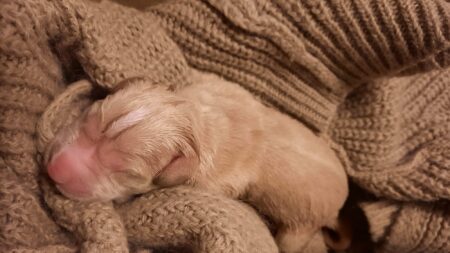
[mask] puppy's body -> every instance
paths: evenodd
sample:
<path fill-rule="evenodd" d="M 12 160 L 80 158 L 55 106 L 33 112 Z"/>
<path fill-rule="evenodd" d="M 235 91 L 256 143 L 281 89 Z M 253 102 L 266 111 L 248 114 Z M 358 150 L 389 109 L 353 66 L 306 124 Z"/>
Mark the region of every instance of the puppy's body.
<path fill-rule="evenodd" d="M 134 173 L 130 180 L 137 177 L 146 177 L 140 189 L 127 190 L 128 186 L 135 184 L 108 176 L 106 180 L 117 187 L 103 188 L 103 193 L 109 189 L 117 189 L 113 194 L 105 194 L 106 198 L 114 198 L 129 194 L 141 192 L 157 187 L 165 187 L 183 183 L 247 201 L 276 222 L 280 228 L 277 234 L 277 240 L 282 252 L 299 252 L 312 235 L 324 226 L 335 227 L 339 211 L 347 196 L 347 179 L 343 168 L 328 144 L 303 125 L 287 116 L 263 105 L 240 86 L 220 79 L 216 76 L 198 73 L 196 83 L 173 94 L 159 90 L 150 90 L 148 98 L 142 90 L 142 99 L 151 101 L 139 101 L 131 90 L 115 93 L 110 100 L 94 106 L 86 116 L 85 124 L 77 127 L 89 130 L 76 131 L 74 141 L 59 146 L 93 147 L 97 155 L 90 153 L 85 164 L 94 176 L 81 176 L 79 181 L 90 182 L 86 187 L 101 181 L 103 171 L 113 170 L 107 166 L 119 167 L 122 174 L 137 167 L 145 167 Z M 60 168 L 65 166 L 76 172 L 79 167 L 71 167 L 69 159 L 59 157 L 70 156 L 71 148 L 56 152 L 49 167 L 49 175 L 57 179 Z M 120 153 L 136 153 L 133 159 L 121 158 Z M 72 197 L 69 186 L 60 185 L 63 192 Z M 115 151 L 114 159 L 108 159 L 105 153 Z M 163 106 L 171 107 L 176 113 L 168 113 Z M 136 157 L 144 157 L 139 165 L 135 164 Z M 90 140 L 78 144 L 85 134 Z M 107 110 L 120 111 L 108 115 Z M 139 137 L 139 133 L 146 133 L 147 137 Z M 92 135 L 105 136 L 97 139 Z M 83 198 L 89 195 L 84 191 Z M 96 113 L 101 115 L 100 120 Z"/>
<path fill-rule="evenodd" d="M 201 141 L 200 154 L 208 154 L 202 160 L 199 169 L 189 183 L 196 186 L 214 190 L 235 198 L 244 198 L 264 213 L 268 214 L 282 227 L 279 242 L 287 252 L 296 252 L 298 245 L 293 246 L 292 239 L 302 245 L 301 238 L 308 240 L 318 228 L 325 226 L 336 227 L 338 213 L 348 195 L 346 174 L 338 159 L 327 143 L 303 125 L 289 117 L 256 101 L 252 95 L 237 85 L 209 76 L 201 76 L 202 80 L 178 93 L 190 101 L 194 101 L 200 112 Z M 294 238 L 285 238 L 285 233 Z"/>

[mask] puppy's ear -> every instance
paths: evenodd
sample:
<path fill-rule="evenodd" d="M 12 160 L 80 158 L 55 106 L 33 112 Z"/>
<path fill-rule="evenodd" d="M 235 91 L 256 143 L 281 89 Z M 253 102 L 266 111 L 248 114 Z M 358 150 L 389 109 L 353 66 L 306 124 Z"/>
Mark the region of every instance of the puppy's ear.
<path fill-rule="evenodd" d="M 179 156 L 178 156 L 157 174 L 153 181 L 154 184 L 161 187 L 168 187 L 181 184 L 192 178 L 195 172 L 199 167 L 201 158 L 200 151 L 200 125 L 199 114 L 196 108 L 193 104 L 186 101 L 178 100 L 173 100 L 170 105 L 177 107 L 181 111 L 183 116 L 178 115 L 177 119 L 185 118 L 177 124 L 178 130 L 182 138 L 178 138 L 176 148 L 181 151 Z M 185 124 L 187 120 L 189 123 Z"/>
<path fill-rule="evenodd" d="M 184 183 L 192 177 L 195 170 L 198 166 L 198 161 L 197 157 L 192 156 L 188 157 L 182 155 L 177 157 L 166 167 L 159 173 L 156 176 L 153 180 L 153 184 L 162 187 L 168 187 L 178 185 Z"/>
<path fill-rule="evenodd" d="M 124 79 L 116 84 L 111 90 L 111 93 L 116 93 L 116 92 L 125 88 L 129 86 L 130 85 L 132 85 L 137 82 L 145 80 L 145 78 L 141 76 L 136 76 L 138 77 L 132 77 Z"/>

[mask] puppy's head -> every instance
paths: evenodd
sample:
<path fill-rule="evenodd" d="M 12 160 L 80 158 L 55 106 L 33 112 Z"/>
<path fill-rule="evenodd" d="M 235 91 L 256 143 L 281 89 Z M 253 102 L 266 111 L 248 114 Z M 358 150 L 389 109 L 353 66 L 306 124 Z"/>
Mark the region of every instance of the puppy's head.
<path fill-rule="evenodd" d="M 183 183 L 191 177 L 199 162 L 198 129 L 195 118 L 195 109 L 193 104 L 170 92 L 160 88 L 149 87 L 144 84 L 127 85 L 113 94 L 93 104 L 75 124 L 59 133 L 51 147 L 51 153 L 47 168 L 48 175 L 56 184 L 59 190 L 68 197 L 83 200 L 108 200 L 127 197 L 131 195 L 145 192 L 158 187 L 167 187 Z"/>

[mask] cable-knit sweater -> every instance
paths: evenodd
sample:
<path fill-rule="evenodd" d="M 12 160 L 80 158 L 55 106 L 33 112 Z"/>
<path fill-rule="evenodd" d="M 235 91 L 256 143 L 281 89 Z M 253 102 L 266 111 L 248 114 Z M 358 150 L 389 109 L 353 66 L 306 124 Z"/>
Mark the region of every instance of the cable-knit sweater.
<path fill-rule="evenodd" d="M 250 90 L 264 102 L 285 112 L 333 140 L 351 179 L 363 188 L 383 199 L 389 199 L 389 204 L 364 203 L 371 226 L 374 240 L 385 243 L 379 247 L 379 252 L 450 252 L 450 141 L 450 4 L 445 1 L 400 0 L 286 1 L 189 1 L 185 0 L 148 11 L 156 16 L 181 48 L 188 62 L 194 67 L 222 75 Z M 371 206 L 377 206 L 380 213 L 374 212 Z"/>
<path fill-rule="evenodd" d="M 191 246 L 199 252 L 276 252 L 275 246 L 267 228 L 254 212 L 242 203 L 184 188 L 177 188 L 152 192 L 129 203 L 114 206 L 110 203 L 79 203 L 60 196 L 40 173 L 39 158 L 56 131 L 71 121 L 92 99 L 93 86 L 67 85 L 85 75 L 100 87 L 109 88 L 123 79 L 136 76 L 145 77 L 153 84 L 175 88 L 190 84 L 189 67 L 216 73 L 245 87 L 264 103 L 290 115 L 331 141 L 351 180 L 378 198 L 361 204 L 369 221 L 371 234 L 379 252 L 450 252 L 450 112 L 450 59 L 450 4 L 443 0 L 351 0 L 333 1 L 253 0 L 243 1 L 189 0 L 171 1 L 142 12 L 108 2 L 94 3 L 71 0 L 0 1 L 0 250 L 4 252 L 117 252 L 135 251 L 147 246 Z M 309 252 L 322 252 L 311 247 Z"/>

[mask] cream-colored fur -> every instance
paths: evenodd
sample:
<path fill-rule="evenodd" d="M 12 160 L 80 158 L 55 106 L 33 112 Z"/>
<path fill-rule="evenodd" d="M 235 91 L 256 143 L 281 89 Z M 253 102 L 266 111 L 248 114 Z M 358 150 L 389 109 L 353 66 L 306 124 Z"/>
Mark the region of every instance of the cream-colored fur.
<path fill-rule="evenodd" d="M 73 128 L 82 130 L 69 131 L 76 136 L 66 139 L 90 139 L 84 145 L 97 149 L 96 156 L 87 162 L 94 178 L 79 179 L 89 183 L 85 187 L 92 189 L 90 195 L 77 196 L 81 199 L 115 199 L 161 187 L 186 184 L 246 201 L 271 218 L 279 227 L 276 239 L 282 252 L 300 252 L 310 238 L 324 226 L 336 228 L 338 213 L 348 194 L 346 174 L 338 159 L 327 143 L 302 124 L 286 115 L 263 105 L 248 92 L 239 86 L 211 74 L 196 73 L 196 83 L 174 93 L 142 84 L 129 85 L 93 105 L 80 122 Z M 58 178 L 58 158 L 56 154 L 50 162 L 49 175 Z M 58 184 L 61 191 L 71 197 L 78 197 L 64 189 L 64 184 Z M 65 145 L 80 145 L 76 140 Z M 108 167 L 108 162 L 115 168 Z"/>

